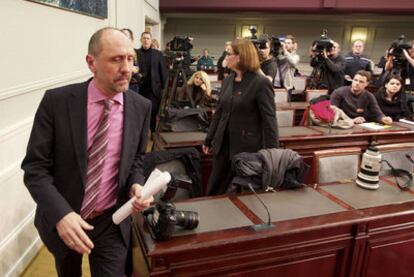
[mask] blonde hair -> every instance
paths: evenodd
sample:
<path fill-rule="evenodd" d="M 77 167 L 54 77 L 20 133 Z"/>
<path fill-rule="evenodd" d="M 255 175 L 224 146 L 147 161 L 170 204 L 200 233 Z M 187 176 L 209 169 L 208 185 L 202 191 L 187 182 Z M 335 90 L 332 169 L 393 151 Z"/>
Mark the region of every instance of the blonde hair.
<path fill-rule="evenodd" d="M 151 48 L 160 49 L 160 45 L 157 39 L 154 38 L 152 39 Z"/>
<path fill-rule="evenodd" d="M 258 54 L 255 47 L 251 41 L 244 39 L 236 39 L 232 44 L 231 46 L 233 50 L 234 54 L 239 56 L 239 62 L 237 66 L 238 69 L 244 72 L 248 71 L 253 72 L 257 72 L 260 67 L 259 59 Z"/>
<path fill-rule="evenodd" d="M 211 96 L 211 86 L 210 81 L 206 72 L 202 71 L 198 71 L 194 73 L 188 81 L 187 84 L 189 86 L 194 86 L 194 80 L 196 76 L 200 77 L 201 81 L 202 80 L 206 87 L 206 94 L 209 96 Z"/>

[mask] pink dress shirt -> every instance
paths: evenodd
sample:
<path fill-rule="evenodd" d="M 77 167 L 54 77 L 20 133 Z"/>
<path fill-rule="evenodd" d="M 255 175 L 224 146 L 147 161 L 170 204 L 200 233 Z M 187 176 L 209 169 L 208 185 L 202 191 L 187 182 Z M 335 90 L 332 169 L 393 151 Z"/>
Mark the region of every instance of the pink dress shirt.
<path fill-rule="evenodd" d="M 122 143 L 124 113 L 123 94 L 120 93 L 113 97 L 114 103 L 109 117 L 110 125 L 108 132 L 109 136 L 109 140 L 107 148 L 107 152 L 103 167 L 103 175 L 99 187 L 99 191 L 95 211 L 99 212 L 109 208 L 115 205 L 117 199 L 119 167 Z M 104 108 L 104 100 L 108 98 L 96 87 L 94 80 L 89 83 L 88 90 L 87 113 L 87 145 L 88 149 L 91 147 L 93 140 L 103 114 Z"/>

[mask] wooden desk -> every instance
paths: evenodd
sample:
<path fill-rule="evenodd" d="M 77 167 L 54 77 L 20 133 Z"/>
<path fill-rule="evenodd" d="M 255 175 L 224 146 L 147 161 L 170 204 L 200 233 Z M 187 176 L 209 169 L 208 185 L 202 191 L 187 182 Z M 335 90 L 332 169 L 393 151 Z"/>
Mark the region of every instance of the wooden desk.
<path fill-rule="evenodd" d="M 200 224 L 197 229 L 189 231 L 177 230 L 172 239 L 163 243 L 153 240 L 141 215 L 135 216 L 133 227 L 133 246 L 134 270 L 137 276 L 302 276 L 310 277 L 375 276 L 414 277 L 414 190 L 400 191 L 392 182 L 391 178 L 382 178 L 379 191 L 370 191 L 359 188 L 353 183 L 320 185 L 317 189 L 306 187 L 302 189 L 261 194 L 261 198 L 269 208 L 272 222 L 275 227 L 258 231 L 253 228 L 253 224 L 262 224 L 267 221 L 264 209 L 253 195 L 249 194 L 227 197 L 213 197 L 194 199 L 176 204 L 177 209 L 196 211 L 200 216 Z"/>
<path fill-rule="evenodd" d="M 313 162 L 313 152 L 318 150 L 331 149 L 341 147 L 360 147 L 364 150 L 370 145 L 377 145 L 393 143 L 410 142 L 414 142 L 414 126 L 402 123 L 394 123 L 392 127 L 386 130 L 376 131 L 365 129 L 357 125 L 352 128 L 347 130 L 337 129 L 333 129 L 329 132 L 329 128 L 314 126 L 302 127 L 304 126 L 284 127 L 279 128 L 279 138 L 281 147 L 291 149 L 299 153 L 310 166 Z M 154 140 L 154 146 L 156 150 L 190 146 L 196 147 L 200 150 L 206 134 L 201 132 L 177 132 L 175 133 L 160 133 L 155 135 Z M 205 186 L 211 169 L 211 155 L 202 155 L 202 162 L 201 166 L 202 180 L 202 185 Z M 310 183 L 316 182 L 314 176 L 309 175 L 305 182 Z"/>
<path fill-rule="evenodd" d="M 294 110 L 294 126 L 299 126 L 301 122 L 303 114 L 305 110 L 309 105 L 309 103 L 307 102 L 288 102 L 284 103 L 276 103 L 276 110 L 279 111 L 290 110 Z"/>

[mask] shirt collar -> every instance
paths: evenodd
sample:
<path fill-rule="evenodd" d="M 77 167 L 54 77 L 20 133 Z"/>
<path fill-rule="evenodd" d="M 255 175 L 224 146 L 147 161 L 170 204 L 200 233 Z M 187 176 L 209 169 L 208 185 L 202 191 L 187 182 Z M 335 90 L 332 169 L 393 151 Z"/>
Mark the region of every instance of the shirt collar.
<path fill-rule="evenodd" d="M 99 90 L 96 86 L 95 80 L 93 79 L 92 79 L 89 84 L 88 87 L 88 102 L 90 103 L 94 103 L 102 101 L 106 99 L 112 99 L 116 102 L 121 105 L 123 105 L 123 93 L 119 93 L 115 95 L 115 96 L 111 98 L 107 96 Z"/>

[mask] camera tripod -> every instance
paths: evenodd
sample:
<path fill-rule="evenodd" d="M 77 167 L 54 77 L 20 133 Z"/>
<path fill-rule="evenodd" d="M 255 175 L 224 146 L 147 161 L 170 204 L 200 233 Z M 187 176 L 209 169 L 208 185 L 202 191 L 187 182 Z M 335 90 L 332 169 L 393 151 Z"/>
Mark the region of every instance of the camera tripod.
<path fill-rule="evenodd" d="M 163 116 L 166 108 L 172 106 L 178 106 L 177 103 L 178 102 L 177 97 L 177 88 L 182 84 L 181 86 L 186 94 L 190 102 L 191 108 L 195 108 L 195 104 L 191 94 L 188 89 L 187 80 L 187 75 L 186 71 L 183 66 L 183 56 L 181 53 L 181 57 L 176 59 L 176 61 L 174 61 L 173 68 L 171 71 L 171 75 L 168 83 L 166 93 L 164 93 L 161 102 L 160 112 L 160 116 Z M 172 81 L 172 85 L 170 89 L 171 77 L 173 75 Z"/>
<path fill-rule="evenodd" d="M 316 66 L 313 69 L 309 79 L 309 83 L 308 83 L 306 88 L 309 89 L 318 89 L 323 88 L 322 81 L 323 73 L 324 75 L 323 68 L 323 62 L 322 60 L 318 60 L 318 62 Z M 320 59 L 319 56 L 318 59 Z"/>

